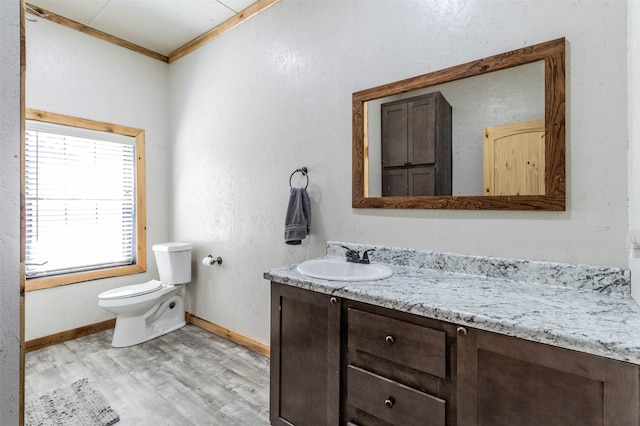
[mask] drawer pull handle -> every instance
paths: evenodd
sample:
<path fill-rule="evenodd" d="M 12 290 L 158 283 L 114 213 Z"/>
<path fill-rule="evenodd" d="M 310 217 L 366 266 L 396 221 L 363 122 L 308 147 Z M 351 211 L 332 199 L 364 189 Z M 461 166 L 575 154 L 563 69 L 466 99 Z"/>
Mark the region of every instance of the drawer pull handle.
<path fill-rule="evenodd" d="M 386 399 L 384 403 L 388 408 L 392 408 L 395 403 L 395 399 L 391 396 L 390 397 Z"/>
<path fill-rule="evenodd" d="M 457 334 L 460 336 L 466 336 L 467 334 L 467 330 L 463 327 L 458 327 L 457 330 Z"/>
<path fill-rule="evenodd" d="M 394 337 L 391 335 L 387 335 L 385 338 L 385 342 L 390 345 L 392 345 L 395 341 Z"/>
<path fill-rule="evenodd" d="M 339 300 L 335 297 L 331 297 L 330 299 L 330 303 L 332 304 L 336 304 L 338 301 Z"/>

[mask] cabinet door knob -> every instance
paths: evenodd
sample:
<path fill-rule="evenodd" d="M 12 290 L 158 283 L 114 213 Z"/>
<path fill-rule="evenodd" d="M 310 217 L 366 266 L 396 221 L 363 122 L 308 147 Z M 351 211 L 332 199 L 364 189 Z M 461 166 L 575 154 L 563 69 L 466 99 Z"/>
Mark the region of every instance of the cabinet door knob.
<path fill-rule="evenodd" d="M 387 398 L 384 403 L 388 408 L 392 408 L 395 403 L 395 399 L 391 396 Z"/>
<path fill-rule="evenodd" d="M 331 297 L 330 299 L 330 303 L 332 304 L 336 304 L 338 301 L 339 300 L 335 297 Z"/>
<path fill-rule="evenodd" d="M 457 330 L 457 334 L 460 336 L 466 336 L 468 332 L 467 332 L 466 328 L 462 327 L 458 327 Z"/>
<path fill-rule="evenodd" d="M 394 343 L 395 341 L 394 337 L 391 335 L 387 335 L 385 338 L 385 342 L 390 345 Z"/>

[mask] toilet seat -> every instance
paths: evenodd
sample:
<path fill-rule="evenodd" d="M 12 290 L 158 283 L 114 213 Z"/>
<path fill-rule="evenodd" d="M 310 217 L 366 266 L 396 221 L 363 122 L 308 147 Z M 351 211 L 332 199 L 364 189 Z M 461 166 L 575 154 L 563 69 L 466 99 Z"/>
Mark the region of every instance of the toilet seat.
<path fill-rule="evenodd" d="M 151 279 L 150 281 L 144 283 L 125 286 L 105 291 L 99 295 L 99 299 L 106 300 L 122 299 L 134 297 L 155 292 L 159 290 L 163 285 L 160 281 Z"/>

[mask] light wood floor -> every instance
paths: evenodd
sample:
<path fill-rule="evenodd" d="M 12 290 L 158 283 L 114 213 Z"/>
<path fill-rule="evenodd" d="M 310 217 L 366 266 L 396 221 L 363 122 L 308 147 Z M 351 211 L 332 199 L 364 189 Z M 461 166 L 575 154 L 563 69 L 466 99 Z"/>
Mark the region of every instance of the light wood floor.
<path fill-rule="evenodd" d="M 25 363 L 25 400 L 29 400 L 85 377 L 93 386 L 101 391 L 120 417 L 118 426 L 249 425 L 268 425 L 269 375 L 269 359 L 263 356 L 192 325 L 187 325 L 181 329 L 142 344 L 127 348 L 114 348 L 110 346 L 113 329 L 27 353 Z"/>

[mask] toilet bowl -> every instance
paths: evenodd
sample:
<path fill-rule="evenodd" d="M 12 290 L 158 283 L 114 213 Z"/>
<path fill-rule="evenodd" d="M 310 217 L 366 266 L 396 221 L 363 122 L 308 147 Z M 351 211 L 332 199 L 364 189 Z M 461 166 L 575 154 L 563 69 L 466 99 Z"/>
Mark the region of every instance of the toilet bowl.
<path fill-rule="evenodd" d="M 190 262 L 191 244 L 185 243 L 164 243 L 153 246 L 160 274 L 160 281 L 153 279 L 144 283 L 125 286 L 105 291 L 98 296 L 98 305 L 104 309 L 116 314 L 116 323 L 112 343 L 112 347 L 124 347 L 139 344 L 178 329 L 185 325 L 185 314 L 184 301 L 182 293 L 183 284 L 188 283 L 191 278 Z"/>
<path fill-rule="evenodd" d="M 117 288 L 100 294 L 98 305 L 104 309 L 116 314 L 116 323 L 112 343 L 113 347 L 123 347 L 135 345 L 152 339 L 178 329 L 185 325 L 184 303 L 181 292 L 183 286 L 169 285 L 163 285 L 160 281 L 152 280 L 146 283 Z M 138 287 L 142 292 L 144 288 L 154 287 L 152 291 L 137 293 L 131 287 Z"/>

